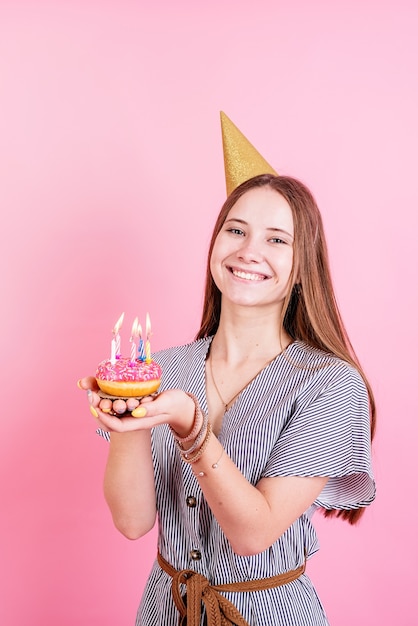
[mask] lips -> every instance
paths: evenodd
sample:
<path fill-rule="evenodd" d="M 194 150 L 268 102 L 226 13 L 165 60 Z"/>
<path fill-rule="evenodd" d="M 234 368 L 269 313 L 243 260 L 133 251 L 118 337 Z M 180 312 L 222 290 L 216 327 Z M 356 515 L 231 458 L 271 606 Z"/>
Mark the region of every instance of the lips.
<path fill-rule="evenodd" d="M 263 274 L 255 273 L 250 272 L 234 268 L 230 267 L 232 268 L 229 268 L 232 274 L 238 278 L 245 280 L 256 282 L 260 282 L 265 280 L 270 277 Z"/>

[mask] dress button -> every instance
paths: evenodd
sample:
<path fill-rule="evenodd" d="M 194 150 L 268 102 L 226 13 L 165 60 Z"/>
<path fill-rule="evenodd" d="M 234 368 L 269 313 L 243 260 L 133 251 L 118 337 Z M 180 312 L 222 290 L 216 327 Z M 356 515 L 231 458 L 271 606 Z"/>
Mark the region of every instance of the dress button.
<path fill-rule="evenodd" d="M 191 496 L 190 496 L 186 498 L 187 507 L 188 506 L 192 508 L 196 507 L 197 502 L 195 497 Z"/>
<path fill-rule="evenodd" d="M 195 549 L 190 551 L 190 556 L 193 560 L 198 561 L 196 560 L 201 560 L 201 552 L 198 550 Z"/>

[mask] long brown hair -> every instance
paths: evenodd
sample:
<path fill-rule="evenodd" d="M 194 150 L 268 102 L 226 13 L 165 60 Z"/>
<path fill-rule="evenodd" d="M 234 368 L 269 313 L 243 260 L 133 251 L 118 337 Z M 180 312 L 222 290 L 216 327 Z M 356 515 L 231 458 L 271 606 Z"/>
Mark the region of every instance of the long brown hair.
<path fill-rule="evenodd" d="M 339 357 L 356 368 L 362 377 L 367 388 L 370 404 L 371 426 L 371 439 L 374 435 L 376 409 L 372 390 L 349 339 L 340 314 L 332 284 L 328 255 L 321 216 L 314 197 L 306 186 L 295 178 L 265 174 L 253 178 L 243 183 L 232 192 L 224 203 L 216 222 L 209 248 L 203 309 L 201 325 L 196 337 L 201 338 L 215 334 L 219 325 L 221 309 L 221 294 L 214 281 L 210 269 L 210 261 L 215 241 L 231 209 L 242 195 L 254 188 L 267 186 L 281 194 L 287 201 L 292 211 L 294 226 L 294 256 L 289 288 L 284 304 L 281 322 L 287 332 L 291 337 Z M 347 520 L 352 524 L 356 523 L 364 511 L 364 507 L 354 510 L 324 511 L 325 516 L 337 516 Z"/>

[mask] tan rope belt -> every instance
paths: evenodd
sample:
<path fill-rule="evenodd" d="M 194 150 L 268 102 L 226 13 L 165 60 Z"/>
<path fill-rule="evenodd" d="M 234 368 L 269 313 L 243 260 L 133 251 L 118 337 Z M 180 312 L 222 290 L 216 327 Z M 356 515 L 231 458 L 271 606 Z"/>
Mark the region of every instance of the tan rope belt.
<path fill-rule="evenodd" d="M 158 553 L 157 559 L 161 568 L 172 577 L 172 594 L 175 605 L 180 614 L 179 625 L 200 626 L 202 602 L 205 604 L 208 626 L 250 626 L 232 603 L 219 592 L 225 591 L 238 592 L 247 592 L 270 589 L 287 584 L 299 578 L 305 572 L 306 562 L 298 568 L 272 577 L 254 580 L 218 585 L 211 585 L 206 577 L 192 570 L 185 570 L 177 571 Z M 181 584 L 186 585 L 187 600 L 186 604 L 181 594 Z"/>

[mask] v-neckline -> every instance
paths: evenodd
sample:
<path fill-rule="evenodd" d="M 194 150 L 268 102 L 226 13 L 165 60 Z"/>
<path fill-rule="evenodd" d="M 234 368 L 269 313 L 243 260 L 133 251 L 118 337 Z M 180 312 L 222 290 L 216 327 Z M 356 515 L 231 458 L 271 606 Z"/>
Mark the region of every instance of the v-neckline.
<path fill-rule="evenodd" d="M 295 341 L 291 341 L 286 347 L 262 367 L 248 383 L 241 389 L 233 400 L 232 405 L 227 408 L 222 416 L 220 427 L 217 433 L 215 430 L 215 434 L 219 439 L 224 429 L 225 417 L 226 416 L 230 417 L 231 411 L 235 408 L 242 398 L 242 397 L 246 392 L 266 370 L 272 366 L 279 358 L 283 356 L 292 345 L 294 345 Z M 201 365 L 204 382 L 204 391 L 203 395 L 204 399 L 204 404 L 202 408 L 205 413 L 208 413 L 208 406 L 207 383 L 206 368 L 214 335 L 207 338 L 207 343 L 206 348 Z"/>

